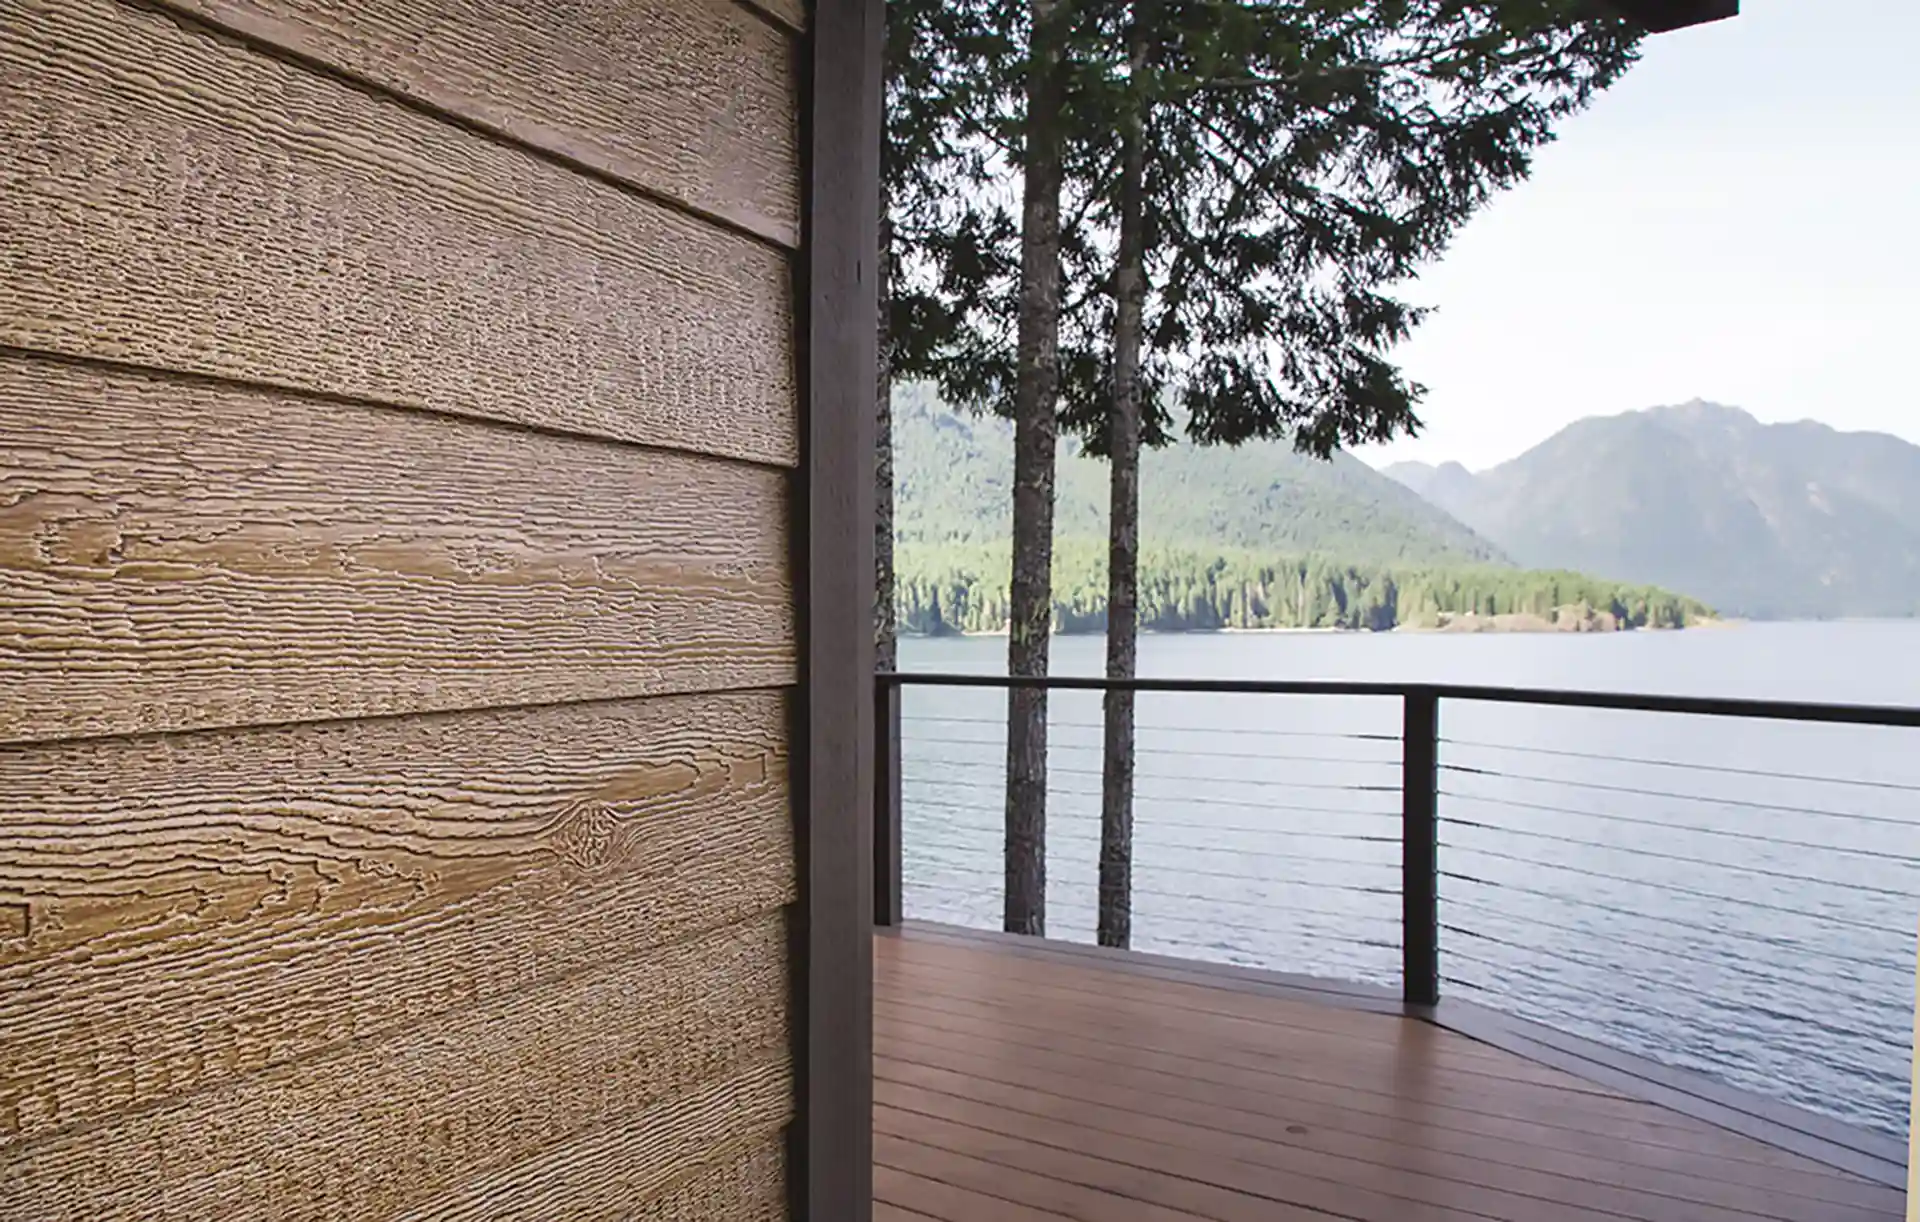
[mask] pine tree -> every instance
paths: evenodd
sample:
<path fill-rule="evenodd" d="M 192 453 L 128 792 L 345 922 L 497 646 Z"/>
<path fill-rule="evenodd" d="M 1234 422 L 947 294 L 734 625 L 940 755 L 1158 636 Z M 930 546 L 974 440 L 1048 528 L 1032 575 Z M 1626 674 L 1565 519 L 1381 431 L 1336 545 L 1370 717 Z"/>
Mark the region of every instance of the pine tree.
<path fill-rule="evenodd" d="M 1122 80 L 1112 346 L 1105 394 L 1069 386 L 1068 413 L 1095 446 L 1105 441 L 1113 462 L 1112 547 L 1108 674 L 1121 680 L 1132 676 L 1138 449 L 1143 434 L 1164 438 L 1166 421 L 1139 419 L 1144 390 L 1159 410 L 1176 401 L 1191 436 L 1216 443 L 1287 434 L 1312 454 L 1415 429 L 1419 393 L 1385 357 L 1421 315 L 1384 291 L 1432 255 L 1491 193 L 1525 175 L 1531 149 L 1551 138 L 1551 122 L 1579 108 L 1631 64 L 1635 34 L 1618 20 L 1587 17 L 1561 0 L 1476 4 L 1448 1 L 1262 5 L 1135 0 L 1127 6 L 1127 68 Z M 1108 696 L 1099 931 L 1103 944 L 1126 945 L 1131 823 L 1131 698 Z M 1335 621 L 1354 626 L 1382 616 L 1335 584 Z M 1147 270 L 1157 254 L 1164 269 L 1151 339 L 1144 337 Z M 1164 194 L 1149 200 L 1145 190 L 1150 155 Z"/>
<path fill-rule="evenodd" d="M 1201 0 L 965 0 L 957 6 L 895 1 L 918 43 L 901 131 L 927 163 L 888 173 L 894 232 L 890 354 L 898 371 L 933 377 L 951 400 L 1013 414 L 1017 433 L 1009 639 L 1010 672 L 1044 674 L 1054 613 L 1050 549 L 1055 406 L 1095 452 L 1132 440 L 1112 422 L 1138 405 L 1140 445 L 1161 444 L 1177 425 L 1203 443 L 1286 435 L 1311 454 L 1412 429 L 1419 392 L 1386 357 L 1422 316 L 1387 290 L 1413 273 L 1492 192 L 1524 175 L 1530 151 L 1631 62 L 1635 34 L 1617 20 L 1577 18 L 1577 0 L 1292 0 L 1262 4 Z M 1044 930 L 1045 698 L 1023 690 L 1009 697 L 1007 927 Z M 1339 623 L 1345 614 L 1327 583 L 1302 580 L 1300 622 Z M 1108 566 L 1108 605 L 1118 633 L 1136 593 L 1124 554 Z M 1203 615 L 1189 587 L 1175 610 L 1183 627 L 1222 620 L 1212 592 Z M 1121 371 L 1134 323 L 1119 327 L 1122 303 L 1138 298 L 1136 374 Z M 1115 879 L 1125 830 L 1118 784 L 1109 803 Z M 999 184 L 1011 170 L 1022 183 L 1017 215 Z M 1128 133 L 1137 133 L 1138 174 L 1126 173 Z M 1130 736 L 1115 731 L 1115 755 L 1130 755 Z M 1131 240 L 1121 261 L 1111 240 L 1124 229 Z"/>

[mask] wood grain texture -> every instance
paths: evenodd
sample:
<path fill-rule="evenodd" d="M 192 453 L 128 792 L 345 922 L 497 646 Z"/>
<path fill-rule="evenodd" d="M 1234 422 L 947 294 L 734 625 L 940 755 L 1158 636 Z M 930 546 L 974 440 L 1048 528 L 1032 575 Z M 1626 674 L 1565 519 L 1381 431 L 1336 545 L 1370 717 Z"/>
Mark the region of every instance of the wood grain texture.
<path fill-rule="evenodd" d="M 785 1222 L 789 1213 L 785 1129 L 774 1129 L 733 1142 L 658 1190 L 644 1205 L 613 1215 L 623 1222 Z"/>
<path fill-rule="evenodd" d="M 786 465 L 798 458 L 792 288 L 787 260 L 778 249 L 153 11 L 103 0 L 0 0 L 0 140 L 10 152 L 0 183 L 0 344 L 234 378 Z"/>
<path fill-rule="evenodd" d="M 649 1105 L 663 1100 L 671 1115 L 692 1120 L 751 1091 L 728 1077 L 743 1060 L 762 1065 L 760 1081 L 784 1081 L 789 1050 L 786 916 L 779 911 L 635 958 L 617 959 L 619 947 L 600 947 L 611 964 L 381 1039 L 353 1041 L 335 1054 L 286 1064 L 203 1094 L 20 1149 L 0 1171 L 0 1220 L 76 1222 L 106 1217 L 292 1222 L 387 1218 L 539 1155 L 577 1135 L 604 1145 L 632 1200 L 646 1200 L 648 1177 L 666 1181 L 690 1161 L 682 1134 L 653 1134 Z M 761 1128 L 785 1101 L 782 1097 L 754 1115 Z M 574 1216 L 572 1196 L 562 1195 L 559 1212 Z"/>
<path fill-rule="evenodd" d="M 25 912 L 26 935 L 0 942 L 0 1148 L 231 1080 L 337 1045 L 458 1010 L 791 902 L 797 892 L 782 693 L 748 693 L 0 749 L 0 903 Z"/>
<path fill-rule="evenodd" d="M 794 677 L 795 634 L 784 472 L 421 414 L 36 360 L 0 360 L 0 742 L 783 684 Z"/>
<path fill-rule="evenodd" d="M 651 1216 L 641 1204 L 657 1197 L 688 1168 L 699 1166 L 741 1135 L 783 1126 L 793 1114 L 794 1082 L 785 1048 L 719 1079 L 654 1106 L 636 1116 L 543 1153 L 534 1159 L 475 1180 L 457 1193 L 397 1217 L 394 1222 L 492 1222 L 496 1220 L 565 1218 L 568 1222 L 606 1222 Z M 733 1222 L 735 1216 L 692 1203 L 676 1216 L 718 1222 Z"/>
<path fill-rule="evenodd" d="M 799 240 L 798 98 L 792 36 L 727 0 L 584 0 L 561 7 L 504 0 L 366 0 L 347 7 L 334 0 L 162 0 L 168 6 L 252 39 L 299 54 L 792 247 Z"/>

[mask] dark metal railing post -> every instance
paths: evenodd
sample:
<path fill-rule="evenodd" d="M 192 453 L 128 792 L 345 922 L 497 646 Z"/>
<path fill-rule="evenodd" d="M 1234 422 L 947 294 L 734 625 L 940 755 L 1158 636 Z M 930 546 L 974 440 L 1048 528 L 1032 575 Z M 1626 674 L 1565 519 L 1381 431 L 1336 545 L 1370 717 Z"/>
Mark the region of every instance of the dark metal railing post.
<path fill-rule="evenodd" d="M 898 927 L 902 920 L 901 769 L 901 685 L 893 674 L 879 674 L 875 680 L 874 825 L 874 919 L 877 927 Z"/>
<path fill-rule="evenodd" d="M 1409 1005 L 1432 1006 L 1439 1000 L 1438 835 L 1438 694 L 1431 689 L 1409 689 L 1403 697 L 1402 825 L 1403 969 L 1403 1000 Z"/>

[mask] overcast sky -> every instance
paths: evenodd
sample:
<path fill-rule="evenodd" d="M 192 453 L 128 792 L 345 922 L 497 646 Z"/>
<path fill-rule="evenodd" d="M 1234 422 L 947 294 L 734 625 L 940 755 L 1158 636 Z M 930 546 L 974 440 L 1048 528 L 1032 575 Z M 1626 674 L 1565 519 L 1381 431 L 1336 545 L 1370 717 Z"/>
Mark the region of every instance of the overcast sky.
<path fill-rule="evenodd" d="M 1578 418 L 1700 398 L 1741 406 L 1766 421 L 1816 419 L 1846 430 L 1883 430 L 1920 443 L 1920 401 L 1912 374 L 1920 315 L 1920 0 L 1743 0 L 1740 18 L 1650 39 L 1641 62 L 1539 155 L 1533 177 L 1482 212 L 1406 296 L 1438 310 L 1398 355 L 1412 377 L 1428 386 L 1423 436 L 1361 451 L 1367 462 L 1455 459 L 1477 470 L 1513 457 Z"/>

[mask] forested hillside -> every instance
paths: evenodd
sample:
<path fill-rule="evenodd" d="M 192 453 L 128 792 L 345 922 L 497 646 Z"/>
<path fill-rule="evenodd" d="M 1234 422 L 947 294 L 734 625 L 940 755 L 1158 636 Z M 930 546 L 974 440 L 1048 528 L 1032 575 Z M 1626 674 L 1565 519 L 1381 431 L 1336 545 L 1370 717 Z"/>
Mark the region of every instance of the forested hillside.
<path fill-rule="evenodd" d="M 1283 558 L 1236 552 L 1205 552 L 1160 548 L 1142 554 L 1139 623 L 1147 631 L 1289 628 L 1391 629 L 1397 627 L 1431 628 L 1455 617 L 1525 617 L 1580 631 L 1683 626 L 1712 616 L 1704 604 L 1657 589 L 1604 582 L 1573 573 L 1530 571 L 1491 565 L 1424 566 L 1344 563 L 1317 556 Z M 1005 544 L 915 548 L 900 573 L 896 599 L 902 628 L 915 633 L 994 632 L 1006 625 L 1008 556 Z M 1061 541 L 1054 562 L 1055 627 L 1062 632 L 1096 632 L 1105 629 L 1106 570 L 1104 544 L 1083 538 Z"/>
<path fill-rule="evenodd" d="M 1343 454 L 1328 464 L 1298 455 L 1284 445 L 1262 443 L 1231 450 L 1179 446 L 1149 455 L 1143 465 L 1140 624 L 1146 630 L 1433 627 L 1456 617 L 1529 617 L 1530 626 L 1594 629 L 1683 626 L 1712 614 L 1699 602 L 1657 589 L 1513 567 L 1498 549 L 1406 488 Z M 1004 422 L 954 414 L 917 386 L 895 391 L 897 606 L 902 629 L 920 633 L 1000 631 L 1006 624 L 1011 442 Z M 1060 632 L 1091 632 L 1105 629 L 1107 470 L 1063 445 L 1056 516 L 1055 623 Z"/>
<path fill-rule="evenodd" d="M 1179 545 L 1334 555 L 1358 562 L 1505 562 L 1500 549 L 1396 482 L 1343 453 L 1327 463 L 1297 454 L 1285 443 L 1255 442 L 1235 449 L 1177 446 L 1145 455 L 1142 476 L 1142 543 L 1145 548 Z M 908 551 L 930 544 L 999 543 L 1009 539 L 1012 459 L 1011 427 L 997 419 L 956 413 L 941 406 L 924 386 L 901 386 L 894 393 L 895 534 Z M 1055 531 L 1057 539 L 1105 538 L 1109 472 L 1103 462 L 1080 456 L 1065 438 L 1060 451 Z"/>

